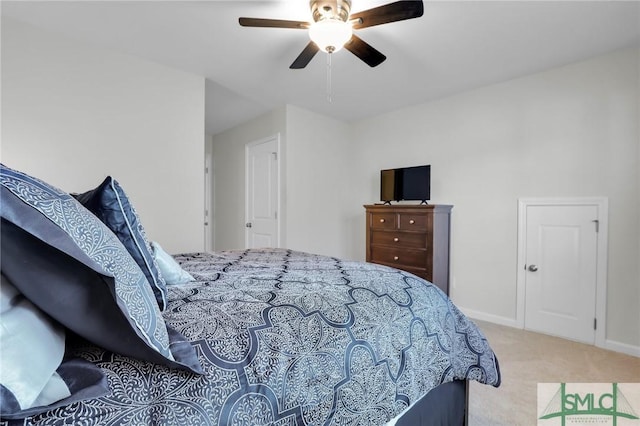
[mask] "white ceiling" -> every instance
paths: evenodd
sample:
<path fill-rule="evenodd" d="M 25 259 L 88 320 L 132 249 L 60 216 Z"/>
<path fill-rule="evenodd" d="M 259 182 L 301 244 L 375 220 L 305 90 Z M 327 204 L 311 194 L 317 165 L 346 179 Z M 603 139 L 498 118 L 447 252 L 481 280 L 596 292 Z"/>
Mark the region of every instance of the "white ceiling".
<path fill-rule="evenodd" d="M 42 1 L 3 1 L 1 5 L 3 15 L 97 45 L 133 55 L 206 77 L 206 128 L 208 135 L 218 133 L 283 104 L 292 104 L 329 116 L 350 121 L 440 98 L 471 89 L 578 61 L 618 49 L 640 45 L 640 1 L 425 1 L 424 17 L 356 31 L 360 37 L 387 56 L 387 61 L 375 68 L 370 68 L 345 49 L 332 55 L 332 102 L 327 101 L 327 81 L 326 54 L 320 52 L 304 70 L 289 70 L 289 66 L 308 42 L 305 30 L 239 27 L 239 16 L 299 20 L 310 20 L 307 0 L 269 1 Z M 353 0 L 352 12 L 386 4 L 392 0 Z"/>

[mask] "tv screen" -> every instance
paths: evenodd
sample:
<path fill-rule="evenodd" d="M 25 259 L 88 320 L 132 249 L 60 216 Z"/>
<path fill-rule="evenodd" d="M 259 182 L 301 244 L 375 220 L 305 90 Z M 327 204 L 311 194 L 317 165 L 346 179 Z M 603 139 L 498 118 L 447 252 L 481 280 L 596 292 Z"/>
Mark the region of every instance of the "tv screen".
<path fill-rule="evenodd" d="M 380 189 L 380 199 L 385 202 L 407 200 L 415 200 L 425 202 L 430 199 L 430 165 L 381 170 Z"/>

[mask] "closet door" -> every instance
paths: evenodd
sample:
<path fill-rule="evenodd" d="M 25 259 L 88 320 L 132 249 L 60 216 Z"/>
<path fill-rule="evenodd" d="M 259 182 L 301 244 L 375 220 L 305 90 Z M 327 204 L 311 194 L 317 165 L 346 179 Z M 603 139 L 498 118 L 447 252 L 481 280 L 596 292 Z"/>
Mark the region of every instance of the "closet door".
<path fill-rule="evenodd" d="M 532 204 L 526 206 L 526 220 L 523 246 L 525 251 L 521 267 L 524 280 L 524 327 L 527 329 L 591 344 L 595 344 L 596 326 L 596 311 L 598 272 L 598 243 L 600 223 L 598 206 L 591 204 L 571 204 L 548 205 Z"/>

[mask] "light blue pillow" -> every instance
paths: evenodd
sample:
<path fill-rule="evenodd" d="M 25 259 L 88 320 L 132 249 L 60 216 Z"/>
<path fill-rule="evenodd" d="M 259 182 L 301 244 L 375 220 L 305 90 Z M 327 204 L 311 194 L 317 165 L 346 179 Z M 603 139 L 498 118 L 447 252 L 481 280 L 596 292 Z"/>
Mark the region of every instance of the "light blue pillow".
<path fill-rule="evenodd" d="M 174 258 L 163 250 L 159 243 L 152 241 L 151 244 L 154 257 L 162 275 L 164 277 L 166 284 L 171 285 L 181 284 L 196 280 L 176 262 Z"/>
<path fill-rule="evenodd" d="M 20 293 L 4 276 L 0 276 L 0 382 L 2 388 L 0 403 L 2 414 L 7 414 L 7 409 L 17 402 L 18 407 L 12 407 L 11 411 L 25 410 L 34 407 L 50 404 L 71 396 L 70 391 L 63 379 L 56 372 L 62 361 L 65 349 L 65 329 L 35 306 Z"/>

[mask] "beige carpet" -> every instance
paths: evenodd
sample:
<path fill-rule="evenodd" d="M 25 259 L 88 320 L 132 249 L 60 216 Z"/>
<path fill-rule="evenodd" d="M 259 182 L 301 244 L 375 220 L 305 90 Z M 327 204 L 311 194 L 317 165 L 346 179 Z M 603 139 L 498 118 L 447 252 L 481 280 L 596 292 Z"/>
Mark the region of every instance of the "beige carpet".
<path fill-rule="evenodd" d="M 499 360 L 502 376 L 502 384 L 498 389 L 475 382 L 471 382 L 469 402 L 470 408 L 469 426 L 527 425 L 537 425 L 537 383 L 613 383 L 640 383 L 640 358 L 609 351 L 595 347 L 545 335 L 479 321 L 475 321 L 488 339 Z"/>

